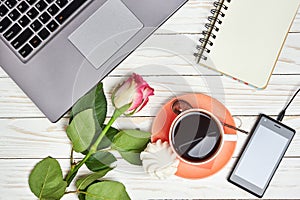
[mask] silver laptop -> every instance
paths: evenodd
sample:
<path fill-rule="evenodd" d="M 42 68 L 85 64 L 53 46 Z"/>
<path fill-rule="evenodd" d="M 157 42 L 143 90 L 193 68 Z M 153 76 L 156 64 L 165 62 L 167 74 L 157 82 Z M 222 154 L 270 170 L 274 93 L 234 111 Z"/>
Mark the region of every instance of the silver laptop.
<path fill-rule="evenodd" d="M 67 112 L 77 100 L 91 89 L 106 76 L 174 13 L 188 0 L 0 0 L 0 65 L 18 85 L 33 101 L 47 117 L 50 121 L 55 122 Z"/>

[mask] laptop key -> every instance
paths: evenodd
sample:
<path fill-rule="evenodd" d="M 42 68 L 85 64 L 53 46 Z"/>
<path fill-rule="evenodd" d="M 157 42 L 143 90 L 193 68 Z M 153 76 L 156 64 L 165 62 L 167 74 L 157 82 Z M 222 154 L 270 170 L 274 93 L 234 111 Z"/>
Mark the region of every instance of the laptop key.
<path fill-rule="evenodd" d="M 18 10 L 22 13 L 24 13 L 29 7 L 29 5 L 24 1 L 22 1 L 17 7 Z"/>
<path fill-rule="evenodd" d="M 47 10 L 52 16 L 53 16 L 58 13 L 59 9 L 55 4 L 54 4 L 50 6 Z"/>
<path fill-rule="evenodd" d="M 25 0 L 31 5 L 33 5 L 36 1 L 37 0 Z"/>
<path fill-rule="evenodd" d="M 11 12 L 10 12 L 8 16 L 14 21 L 18 19 L 19 18 L 21 14 L 15 9 Z"/>
<path fill-rule="evenodd" d="M 17 1 L 15 0 L 7 0 L 5 3 L 9 8 L 13 8 L 17 3 Z"/>
<path fill-rule="evenodd" d="M 47 6 L 47 4 L 42 0 L 38 2 L 35 6 L 39 11 L 43 11 Z"/>
<path fill-rule="evenodd" d="M 12 22 L 11 23 L 11 19 L 10 21 L 8 17 L 6 17 L 1 21 L 0 22 L 0 33 L 1 33 L 7 29 Z"/>
<path fill-rule="evenodd" d="M 59 25 L 53 20 L 47 25 L 47 28 L 52 32 L 53 32 L 57 29 Z"/>
<path fill-rule="evenodd" d="M 60 8 L 64 7 L 68 2 L 68 0 L 57 0 L 56 3 Z M 76 1 L 77 0 L 75 0 L 75 1 Z"/>
<path fill-rule="evenodd" d="M 24 30 L 16 39 L 11 42 L 13 43 L 11 43 L 14 48 L 17 49 L 21 47 L 26 41 L 30 39 L 30 38 L 33 34 L 33 33 L 30 28 L 28 28 Z"/>
<path fill-rule="evenodd" d="M 61 24 L 63 24 L 74 12 L 84 4 L 87 0 L 73 0 L 64 10 L 57 15 L 55 19 Z"/>
<path fill-rule="evenodd" d="M 36 33 L 42 26 L 42 24 L 38 21 L 40 20 L 35 20 L 30 26 Z"/>
<path fill-rule="evenodd" d="M 38 34 L 41 39 L 43 40 L 47 39 L 50 34 L 50 32 L 45 28 L 43 28 Z"/>
<path fill-rule="evenodd" d="M 35 8 L 31 8 L 27 13 L 28 16 L 32 19 L 36 18 L 37 17 L 39 13 Z"/>
<path fill-rule="evenodd" d="M 21 28 L 18 24 L 14 24 L 9 30 L 4 33 L 4 37 L 9 41 L 15 37 L 21 30 Z"/>
<path fill-rule="evenodd" d="M 33 51 L 33 48 L 28 44 L 25 45 L 25 46 L 21 48 L 19 52 L 22 57 L 25 58 Z"/>
<path fill-rule="evenodd" d="M 40 21 L 44 24 L 48 22 L 51 18 L 51 16 L 46 12 L 44 12 L 39 18 Z"/>
<path fill-rule="evenodd" d="M 28 42 L 35 48 L 36 48 L 40 45 L 42 41 L 36 36 L 35 36 Z"/>
<path fill-rule="evenodd" d="M 46 0 L 47 3 L 50 4 L 55 0 Z"/>
<path fill-rule="evenodd" d="M 2 17 L 7 14 L 9 10 L 7 8 L 3 3 L 1 6 L 0 4 L 0 17 Z"/>
<path fill-rule="evenodd" d="M 18 21 L 20 25 L 24 28 L 26 26 L 30 23 L 30 19 L 25 15 L 23 17 L 18 20 L 20 21 Z"/>

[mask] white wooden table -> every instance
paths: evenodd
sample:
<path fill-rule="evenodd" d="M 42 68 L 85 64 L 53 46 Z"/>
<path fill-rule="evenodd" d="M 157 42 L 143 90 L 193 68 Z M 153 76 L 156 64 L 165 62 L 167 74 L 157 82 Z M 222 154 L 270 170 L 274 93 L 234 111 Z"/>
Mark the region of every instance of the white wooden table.
<path fill-rule="evenodd" d="M 144 110 L 131 118 L 122 118 L 115 124 L 120 128 L 139 128 L 146 131 L 150 131 L 152 120 L 161 106 L 173 96 L 193 92 L 202 92 L 216 97 L 226 105 L 233 115 L 241 119 L 243 129 L 249 130 L 260 112 L 273 116 L 277 115 L 293 92 L 300 86 L 300 11 L 298 14 L 287 40 L 269 85 L 266 90 L 258 91 L 206 69 L 195 69 L 188 61 L 191 49 L 190 45 L 197 40 L 212 6 L 212 0 L 191 0 L 174 16 L 150 39 L 104 80 L 105 88 L 108 98 L 113 86 L 124 78 L 128 73 L 135 72 L 142 74 L 156 90 L 156 94 Z M 63 170 L 68 170 L 70 146 L 64 129 L 68 121 L 67 117 L 54 124 L 50 123 L 8 76 L 1 69 L 0 74 L 0 200 L 35 199 L 28 186 L 28 175 L 35 164 L 41 159 L 49 155 L 58 159 L 63 166 Z M 118 180 L 124 183 L 130 196 L 134 199 L 181 198 L 255 198 L 246 192 L 228 183 L 226 179 L 237 158 L 246 138 L 244 134 L 239 134 L 238 145 L 233 157 L 227 166 L 218 173 L 208 178 L 200 180 L 188 180 L 175 177 L 165 180 L 157 180 L 146 175 L 141 168 L 129 165 L 119 157 L 118 168 L 107 175 L 106 179 Z M 284 122 L 297 130 L 296 135 L 264 197 L 269 198 L 287 198 L 300 199 L 300 98 L 296 98 L 288 111 Z M 171 51 L 155 48 L 149 48 L 157 44 L 162 45 Z M 193 41 L 182 46 L 175 41 Z M 76 196 L 66 195 L 63 199 L 76 199 Z M 176 46 L 177 52 L 171 52 Z M 84 168 L 82 172 L 88 172 Z M 112 109 L 110 104 L 109 113 Z M 82 156 L 76 155 L 77 159 Z"/>

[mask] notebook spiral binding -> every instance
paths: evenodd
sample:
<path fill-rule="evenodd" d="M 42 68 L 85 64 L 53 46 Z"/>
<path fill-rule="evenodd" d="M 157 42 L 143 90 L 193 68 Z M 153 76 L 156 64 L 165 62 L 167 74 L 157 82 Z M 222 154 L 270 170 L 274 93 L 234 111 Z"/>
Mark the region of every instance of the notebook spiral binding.
<path fill-rule="evenodd" d="M 202 32 L 203 38 L 202 36 L 199 40 L 201 44 L 196 46 L 197 51 L 199 52 L 193 54 L 196 58 L 196 62 L 199 63 L 201 59 L 206 60 L 207 60 L 207 56 L 203 55 L 206 51 L 206 53 L 210 53 L 210 48 L 206 45 L 213 46 L 213 44 L 212 40 L 217 38 L 215 37 L 217 37 L 214 31 L 217 32 L 219 31 L 218 25 L 222 24 L 222 20 L 221 18 L 225 17 L 225 11 L 228 10 L 228 6 L 224 4 L 226 3 L 225 2 L 229 3 L 232 1 L 230 0 L 221 0 L 213 2 L 213 6 L 216 7 L 209 12 L 213 15 L 208 17 L 208 19 L 209 23 L 206 23 L 205 26 L 206 30 Z"/>

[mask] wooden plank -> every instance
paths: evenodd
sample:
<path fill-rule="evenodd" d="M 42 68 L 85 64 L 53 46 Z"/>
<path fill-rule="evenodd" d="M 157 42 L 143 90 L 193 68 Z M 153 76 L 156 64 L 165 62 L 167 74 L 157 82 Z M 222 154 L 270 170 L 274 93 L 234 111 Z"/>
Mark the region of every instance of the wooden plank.
<path fill-rule="evenodd" d="M 292 33 L 294 34 L 289 34 L 286 41 L 281 53 L 273 74 L 300 74 L 300 48 L 300 34 L 296 33 L 298 34 Z"/>
<path fill-rule="evenodd" d="M 215 75 L 220 73 L 218 73 L 195 64 L 193 54 L 196 50 L 195 48 L 200 35 L 181 34 L 179 35 L 155 35 L 150 38 L 128 58 L 109 75 L 114 76 L 120 76 L 135 71 L 140 74 L 145 75 Z M 300 74 L 300 33 L 293 33 L 288 35 L 286 42 L 280 56 L 277 64 L 275 68 L 274 75 L 281 74 Z"/>
<path fill-rule="evenodd" d="M 1 68 L 1 65 L 0 68 L 0 78 L 7 78 L 8 76 L 5 71 Z"/>
<path fill-rule="evenodd" d="M 212 4 L 213 5 L 214 0 L 191 0 L 181 9 L 158 30 L 158 33 L 163 33 L 167 31 L 177 32 L 182 33 L 200 33 L 204 28 L 204 24 L 208 22 L 207 17 L 211 15 L 209 11 L 213 8 Z M 300 32 L 300 12 L 299 10 L 293 25 L 290 31 L 293 32 Z"/>
<path fill-rule="evenodd" d="M 39 119 L 0 119 L 0 158 L 43 158 L 49 156 L 60 158 L 69 158 L 71 146 L 65 132 L 65 127 L 68 123 L 68 119 L 63 119 L 55 124 L 50 123 L 47 119 Z M 139 128 L 144 131 L 151 131 L 151 128 L 153 117 L 133 117 L 131 118 L 121 118 L 116 122 L 114 126 L 120 129 L 134 129 Z M 288 157 L 300 156 L 300 135 L 296 134 L 286 155 Z M 241 119 L 242 125 L 242 129 L 250 131 L 257 117 L 237 117 L 236 124 L 239 125 Z M 296 129 L 299 134 L 300 130 L 300 116 L 296 117 L 286 117 L 284 121 L 286 124 Z M 234 155 L 234 157 L 238 157 L 240 151 L 246 140 L 247 135 L 241 133 L 238 136 L 238 145 Z M 78 158 L 82 155 L 76 154 Z"/>
<path fill-rule="evenodd" d="M 231 170 L 236 159 L 232 159 L 226 167 L 218 173 L 208 178 L 197 180 L 189 180 L 176 177 L 172 177 L 166 180 L 158 180 L 147 176 L 143 171 L 141 167 L 132 166 L 121 160 L 118 161 L 118 167 L 105 176 L 105 180 L 116 180 L 121 182 L 125 185 L 130 196 L 133 200 L 150 199 L 176 199 L 180 198 L 189 199 L 194 199 L 215 198 L 222 199 L 226 198 L 237 199 L 244 198 L 249 199 L 255 197 L 227 182 L 227 178 Z M 29 160 L 26 159 L 22 160 L 0 160 L 1 180 L 0 178 L 1 195 L 7 199 L 14 199 L 31 200 L 35 198 L 30 191 L 28 184 L 28 177 L 30 172 L 33 167 L 39 160 L 31 159 Z M 264 197 L 265 198 L 288 199 L 300 199 L 300 186 L 299 182 L 300 172 L 300 158 L 284 158 L 275 175 Z M 65 174 L 69 164 L 69 160 L 58 160 L 62 165 L 63 170 Z M 76 199 L 76 195 L 66 195 L 62 200 L 70 200 Z M 87 169 L 82 169 L 79 174 L 80 175 L 88 173 Z"/>
<path fill-rule="evenodd" d="M 290 32 L 300 32 L 300 11 L 299 9 L 296 17 L 293 23 L 293 27 L 292 25 Z"/>
<path fill-rule="evenodd" d="M 271 115 L 277 115 L 295 90 L 299 87 L 300 83 L 299 75 L 290 75 L 288 76 L 272 76 L 270 83 L 267 89 L 263 90 L 256 90 L 250 87 L 232 80 L 230 78 L 219 76 L 153 76 L 145 78 L 155 90 L 155 96 L 151 98 L 149 104 L 136 116 L 155 116 L 163 104 L 172 97 L 187 93 L 204 93 L 214 97 L 225 104 L 234 115 L 256 115 L 262 112 Z M 0 118 L 33 117 L 45 117 L 16 85 L 9 79 L 0 79 Z M 116 84 L 124 80 L 124 77 L 109 77 L 104 80 L 105 90 L 108 98 L 110 98 L 110 91 L 112 91 Z M 298 115 L 300 112 L 300 98 L 296 98 L 287 113 L 289 115 Z M 109 115 L 111 115 L 113 108 L 109 99 Z"/>
<path fill-rule="evenodd" d="M 200 37 L 200 35 L 180 34 L 178 35 L 155 35 L 151 37 L 119 66 L 109 75 L 112 76 L 123 76 L 134 71 L 142 75 L 178 75 L 217 75 L 218 73 L 195 64 L 193 54 L 197 41 Z M 285 44 L 282 52 L 273 74 L 300 74 L 300 33 L 294 33 L 289 35 Z M 5 78 L 9 76 L 0 68 L 0 78 Z"/>

